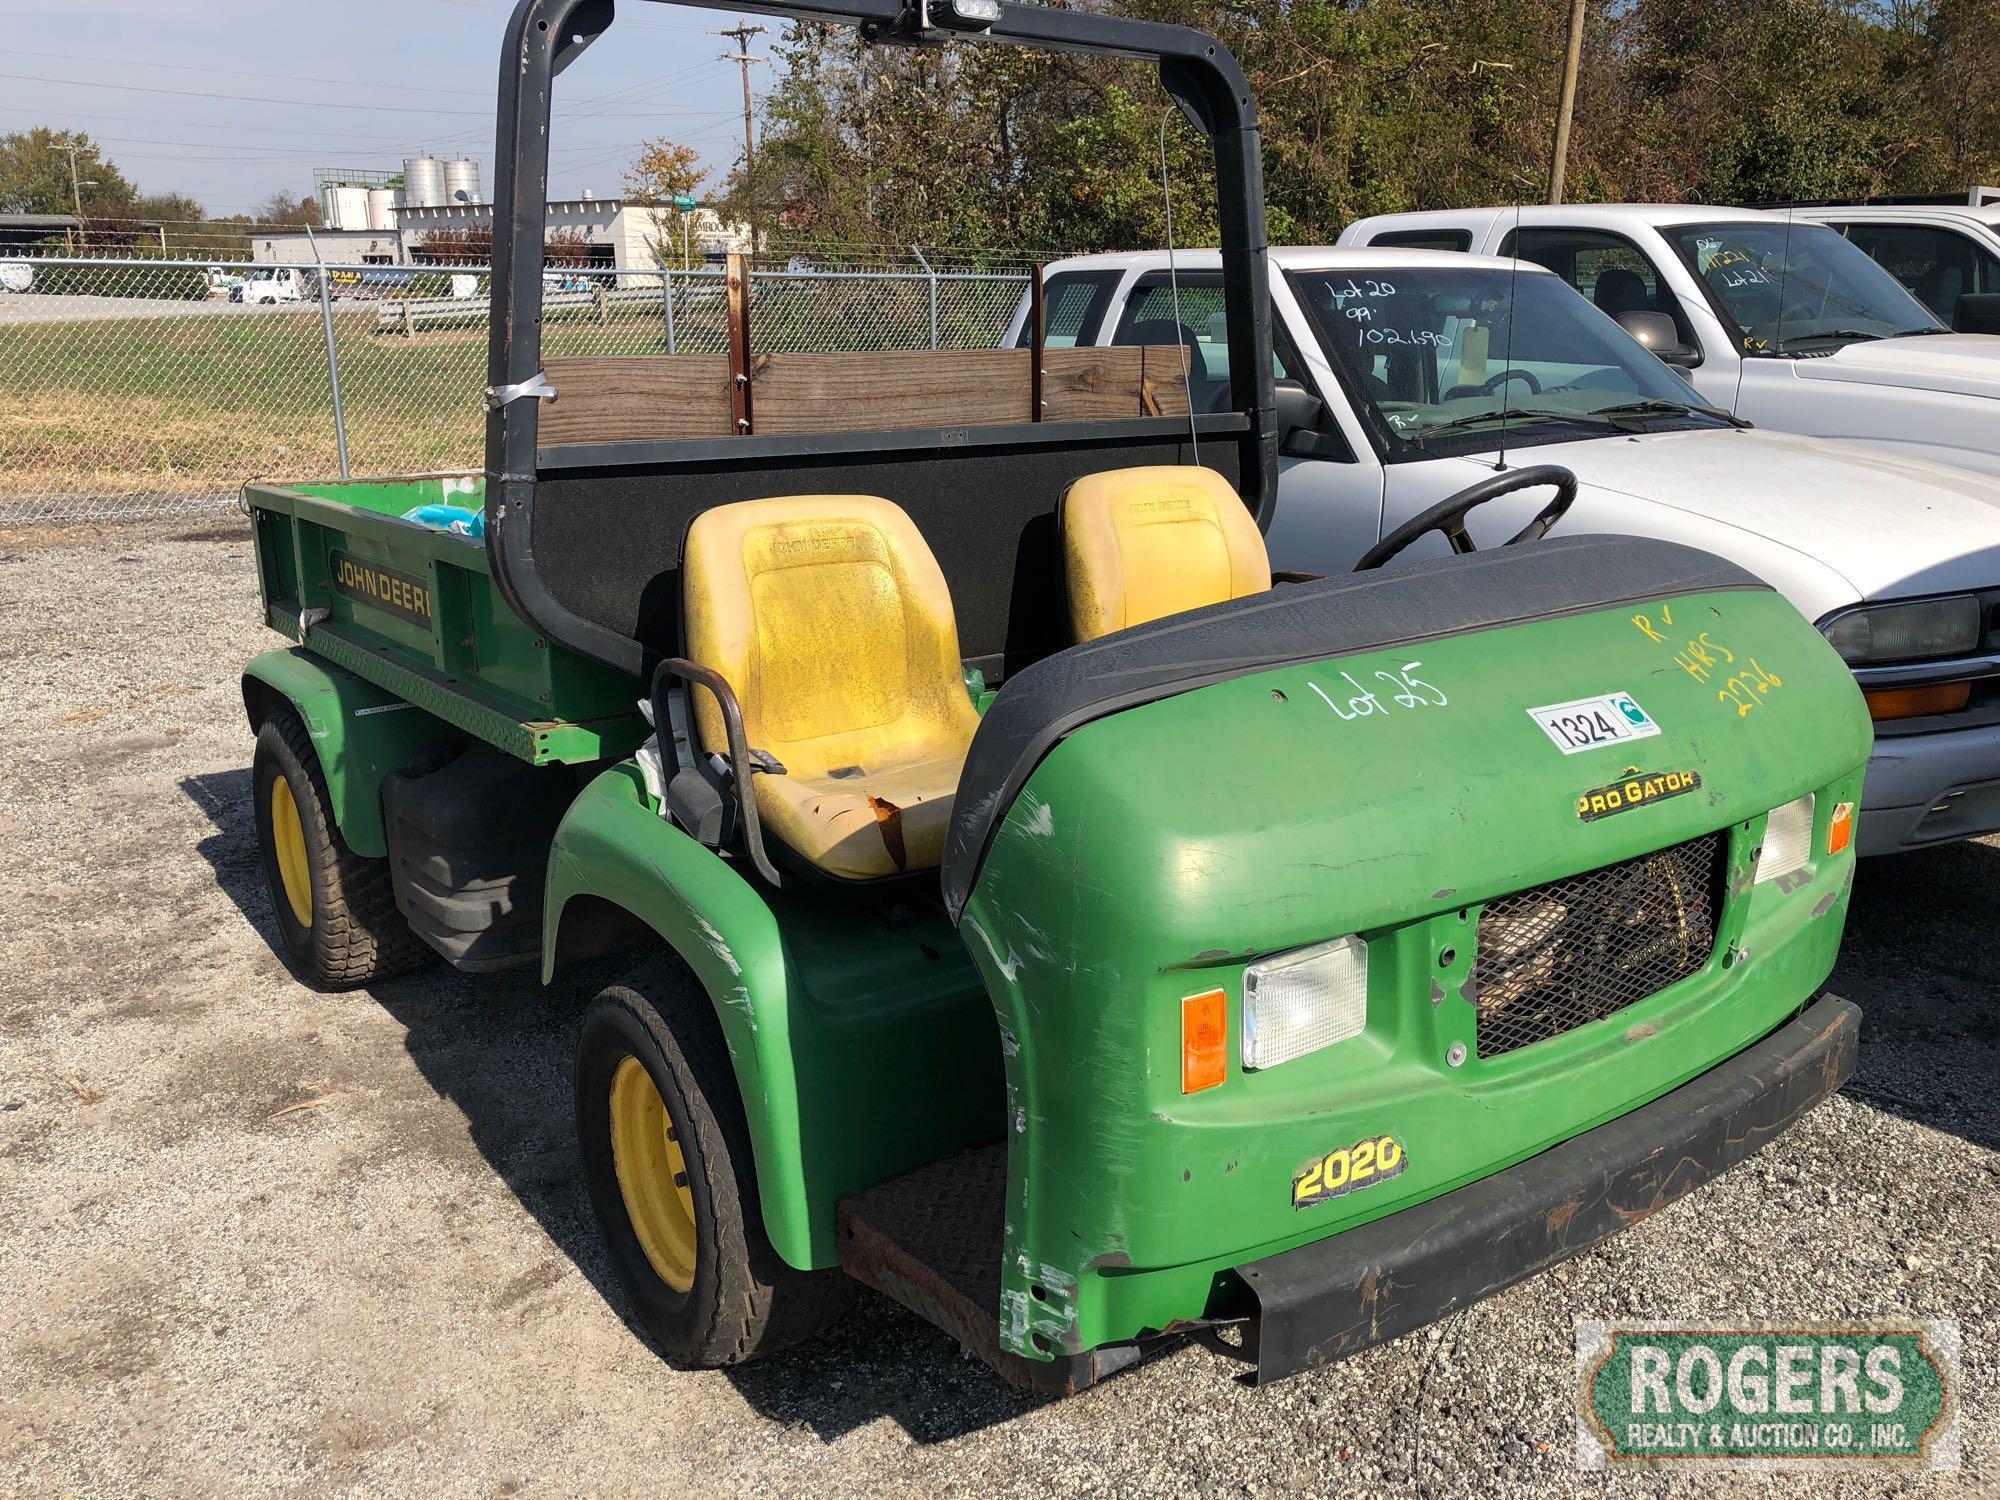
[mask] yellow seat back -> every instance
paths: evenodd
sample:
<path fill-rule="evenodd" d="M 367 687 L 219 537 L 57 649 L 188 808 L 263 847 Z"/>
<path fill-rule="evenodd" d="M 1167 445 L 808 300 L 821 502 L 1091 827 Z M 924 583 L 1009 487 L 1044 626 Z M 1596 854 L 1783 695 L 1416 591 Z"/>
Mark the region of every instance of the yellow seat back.
<path fill-rule="evenodd" d="M 778 839 L 832 875 L 862 879 L 936 865 L 964 753 L 978 722 L 963 676 L 947 582 L 920 533 L 898 505 L 873 496 L 796 496 L 733 503 L 702 512 L 689 530 L 683 561 L 687 656 L 727 677 L 741 702 L 749 744 L 775 755 L 787 773 L 753 777 L 760 818 Z M 710 751 L 725 747 L 725 725 L 711 695 L 693 691 L 699 742 Z"/>
<path fill-rule="evenodd" d="M 1172 614 L 1268 590 L 1272 579 L 1262 535 L 1230 483 L 1211 469 L 1185 466 L 1152 466 L 1109 471 L 1079 478 L 1063 497 L 1062 544 L 1071 623 L 1078 642 Z"/>

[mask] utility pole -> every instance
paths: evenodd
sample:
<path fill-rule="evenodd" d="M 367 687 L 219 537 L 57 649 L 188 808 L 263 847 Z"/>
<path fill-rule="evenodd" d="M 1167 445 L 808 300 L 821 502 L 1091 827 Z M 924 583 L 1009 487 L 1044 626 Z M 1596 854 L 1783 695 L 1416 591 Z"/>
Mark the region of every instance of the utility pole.
<path fill-rule="evenodd" d="M 78 233 L 81 241 L 85 234 L 82 223 L 83 218 L 80 191 L 82 181 L 79 176 L 76 157 L 78 147 L 72 139 L 62 147 L 67 153 L 71 170 L 74 211 L 79 223 Z M 98 185 L 93 179 L 89 185 Z"/>
<path fill-rule="evenodd" d="M 748 70 L 750 63 L 766 60 L 762 57 L 749 54 L 747 49 L 751 37 L 764 33 L 766 29 L 760 26 L 741 24 L 735 27 L 715 34 L 736 41 L 737 51 L 733 54 L 724 54 L 721 60 L 739 63 L 742 79 L 745 159 L 745 177 L 748 178 L 754 165 L 754 149 L 752 135 L 752 97 Z"/>
<path fill-rule="evenodd" d="M 1549 204 L 1561 204 L 1564 199 L 1566 161 L 1569 145 L 1587 0 L 1573 0 L 1550 179 Z"/>

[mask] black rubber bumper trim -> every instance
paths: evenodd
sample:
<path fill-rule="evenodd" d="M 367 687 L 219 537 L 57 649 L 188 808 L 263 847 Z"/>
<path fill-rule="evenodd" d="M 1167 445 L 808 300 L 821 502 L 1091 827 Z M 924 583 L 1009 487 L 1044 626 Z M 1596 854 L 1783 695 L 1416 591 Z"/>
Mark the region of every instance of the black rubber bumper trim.
<path fill-rule="evenodd" d="M 1417 1328 L 1561 1262 L 1663 1208 L 1750 1155 L 1843 1084 L 1855 1068 L 1862 1011 L 1850 1002 L 1824 993 L 1790 1023 L 1706 1073 L 1651 1103 L 1496 1174 L 1368 1225 L 1236 1268 L 1258 1303 L 1258 1315 L 1247 1331 L 1244 1353 L 1254 1360 L 1258 1385 L 1334 1361 Z"/>

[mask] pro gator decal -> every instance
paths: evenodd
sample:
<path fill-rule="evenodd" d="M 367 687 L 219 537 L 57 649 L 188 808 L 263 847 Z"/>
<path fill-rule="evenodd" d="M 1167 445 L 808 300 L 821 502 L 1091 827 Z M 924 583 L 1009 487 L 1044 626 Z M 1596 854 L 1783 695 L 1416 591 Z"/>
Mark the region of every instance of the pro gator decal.
<path fill-rule="evenodd" d="M 1615 783 L 1579 794 L 1576 811 L 1579 819 L 1589 822 L 1695 791 L 1702 785 L 1699 773 L 1689 769 L 1631 775 Z"/>

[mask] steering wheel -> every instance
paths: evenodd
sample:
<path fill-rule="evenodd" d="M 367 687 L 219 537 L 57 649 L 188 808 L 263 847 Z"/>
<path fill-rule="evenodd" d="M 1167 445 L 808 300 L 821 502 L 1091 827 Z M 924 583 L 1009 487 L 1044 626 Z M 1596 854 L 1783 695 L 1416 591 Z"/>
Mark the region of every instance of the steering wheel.
<path fill-rule="evenodd" d="M 1354 573 L 1378 568 L 1423 536 L 1435 530 L 1444 535 L 1455 554 L 1467 554 L 1477 550 L 1464 526 L 1466 515 L 1478 506 L 1510 493 L 1543 485 L 1554 485 L 1557 494 L 1527 525 L 1504 543 L 1508 546 L 1540 539 L 1572 508 L 1579 483 L 1571 471 L 1556 465 L 1540 465 L 1495 475 L 1480 481 L 1417 514 L 1376 543 L 1354 564 Z"/>
<path fill-rule="evenodd" d="M 1511 379 L 1521 380 L 1529 386 L 1531 394 L 1538 395 L 1544 394 L 1544 389 L 1535 375 L 1529 370 L 1510 367 L 1499 372 L 1480 383 L 1455 385 L 1444 393 L 1443 400 L 1451 400 L 1474 395 L 1494 395 L 1501 385 Z"/>
<path fill-rule="evenodd" d="M 1481 383 L 1478 388 L 1481 394 L 1495 394 L 1501 385 L 1510 380 L 1519 380 L 1528 384 L 1531 394 L 1543 394 L 1543 388 L 1538 379 L 1530 370 L 1510 366 L 1501 370 Z"/>

